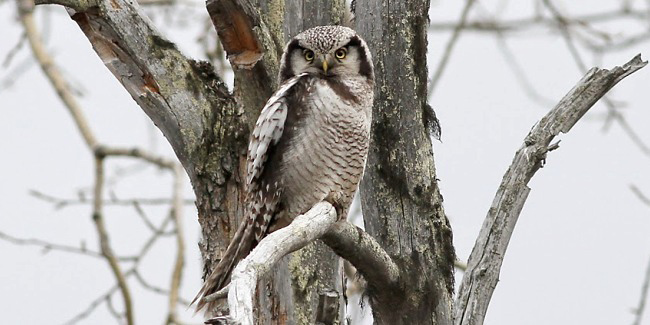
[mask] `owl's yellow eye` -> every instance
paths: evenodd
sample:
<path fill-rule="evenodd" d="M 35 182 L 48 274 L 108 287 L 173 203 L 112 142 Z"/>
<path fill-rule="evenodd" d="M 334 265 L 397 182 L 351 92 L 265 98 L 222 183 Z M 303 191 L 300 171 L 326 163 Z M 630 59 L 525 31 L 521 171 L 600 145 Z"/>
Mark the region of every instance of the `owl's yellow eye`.
<path fill-rule="evenodd" d="M 335 56 L 338 59 L 343 59 L 345 58 L 347 54 L 347 50 L 345 48 L 341 48 L 337 50 L 336 49 Z"/>
<path fill-rule="evenodd" d="M 314 52 L 310 50 L 305 50 L 304 52 L 304 56 L 307 61 L 313 61 L 313 60 L 315 56 Z"/>

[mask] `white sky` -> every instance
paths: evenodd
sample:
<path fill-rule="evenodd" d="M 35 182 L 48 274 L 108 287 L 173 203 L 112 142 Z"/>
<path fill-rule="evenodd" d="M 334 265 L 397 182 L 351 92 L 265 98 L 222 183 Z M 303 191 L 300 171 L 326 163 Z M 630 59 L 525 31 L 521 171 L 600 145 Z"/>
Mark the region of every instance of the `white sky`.
<path fill-rule="evenodd" d="M 631 310 L 638 302 L 643 275 L 650 256 L 650 207 L 644 206 L 627 187 L 633 183 L 650 196 L 650 157 L 641 154 L 616 124 L 606 133 L 602 132 L 603 104 L 599 104 L 567 135 L 561 136 L 560 149 L 549 154 L 546 167 L 540 170 L 530 184 L 532 190 L 512 238 L 485 324 L 624 324 L 633 322 Z M 461 37 L 445 74 L 431 100 L 443 127 L 443 143 L 434 143 L 437 169 L 446 209 L 454 229 L 455 244 L 459 258 L 466 260 L 504 172 L 531 126 L 551 108 L 530 101 L 503 57 L 493 36 L 466 32 Z M 92 184 L 92 160 L 68 114 L 38 68 L 33 65 L 8 88 L 0 90 L 0 232 L 22 238 L 38 238 L 62 244 L 98 247 L 88 205 L 58 209 L 28 194 L 31 189 L 62 198 L 73 198 Z M 102 260 L 59 252 L 44 254 L 37 248 L 16 246 L 0 240 L 0 304 L 5 324 L 64 323 L 113 285 L 113 277 Z M 55 53 L 58 64 L 85 95 L 79 99 L 99 140 L 110 145 L 146 147 L 162 155 L 173 156 L 167 143 L 100 61 L 74 22 L 60 9 L 39 8 L 39 26 L 48 26 L 48 49 Z M 557 102 L 581 77 L 561 37 L 537 31 L 508 38 L 508 43 L 539 93 Z M 625 102 L 625 117 L 646 142 L 650 143 L 650 91 L 650 71 L 647 67 L 622 81 L 611 93 L 612 100 Z M 141 235 L 148 231 L 129 207 L 106 207 L 106 218 L 115 250 L 125 256 L 136 252 L 144 240 Z M 201 57 L 193 35 L 202 27 L 175 17 L 206 17 L 201 5 L 156 15 L 154 20 L 187 55 Z M 110 188 L 120 198 L 169 196 L 172 178 L 165 172 L 150 167 L 123 179 Z M 196 241 L 199 231 L 193 206 L 185 210 L 185 231 L 188 239 L 182 297 L 191 299 L 200 286 L 200 259 Z M 169 238 L 162 240 L 143 263 L 142 272 L 157 286 L 168 287 L 174 246 Z M 129 281 L 135 292 L 136 321 L 141 324 L 162 323 L 167 299 L 141 289 L 135 281 Z M 0 59 L 4 59 L 21 35 L 12 0 L 0 3 Z M 430 16 L 432 22 L 451 21 L 460 16 L 460 1 L 433 1 Z M 618 4 L 612 0 L 580 0 L 561 7 L 569 13 L 601 12 Z M 625 63 L 639 52 L 650 58 L 650 47 L 648 43 L 604 56 L 602 66 L 607 68 Z M 449 35 L 436 33 L 430 36 L 429 69 L 435 68 Z M 526 17 L 531 11 L 530 1 L 508 1 L 501 18 Z M 28 60 L 30 54 L 24 47 L 7 67 L 0 67 L 0 85 Z M 142 165 L 130 159 L 111 159 L 107 168 L 110 176 Z M 103 305 L 81 324 L 115 324 Z M 485 17 L 503 1 L 483 1 L 469 17 Z M 604 26 L 608 32 L 625 33 L 640 29 L 633 24 Z M 165 207 L 146 207 L 147 214 L 158 223 L 166 215 Z M 193 197 L 189 183 L 185 187 L 186 197 Z M 114 295 L 115 306 L 121 306 L 121 297 Z M 179 308 L 186 321 L 192 314 Z M 650 311 L 646 312 L 645 323 L 650 323 Z M 188 28 L 175 28 L 187 22 Z M 592 57 L 585 55 L 590 66 Z"/>

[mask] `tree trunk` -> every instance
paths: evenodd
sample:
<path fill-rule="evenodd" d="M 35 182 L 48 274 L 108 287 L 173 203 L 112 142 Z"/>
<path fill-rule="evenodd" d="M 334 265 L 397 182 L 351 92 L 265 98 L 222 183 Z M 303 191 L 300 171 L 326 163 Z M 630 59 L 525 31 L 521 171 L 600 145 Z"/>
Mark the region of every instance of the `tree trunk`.
<path fill-rule="evenodd" d="M 437 183 L 431 141 L 423 118 L 427 107 L 427 72 L 426 57 L 429 2 L 420 0 L 400 1 L 356 0 L 356 29 L 366 39 L 372 51 L 376 72 L 376 85 L 370 151 L 361 187 L 362 206 L 366 231 L 377 240 L 399 266 L 400 274 L 398 284 L 392 287 L 369 287 L 368 292 L 376 324 L 452 324 L 453 272 L 454 254 L 451 229 L 442 206 L 442 200 Z"/>

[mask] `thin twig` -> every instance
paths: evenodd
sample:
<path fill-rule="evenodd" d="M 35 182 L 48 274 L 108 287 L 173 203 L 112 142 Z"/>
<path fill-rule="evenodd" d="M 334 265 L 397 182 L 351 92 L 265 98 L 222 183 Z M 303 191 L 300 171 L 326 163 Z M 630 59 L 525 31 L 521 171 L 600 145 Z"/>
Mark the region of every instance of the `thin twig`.
<path fill-rule="evenodd" d="M 460 17 L 459 22 L 455 28 L 447 44 L 443 53 L 440 61 L 437 68 L 434 73 L 429 83 L 428 90 L 428 97 L 431 98 L 434 91 L 439 81 L 440 80 L 449 60 L 454 47 L 467 20 L 470 10 L 472 6 L 475 2 L 475 0 L 466 0 L 466 3 L 464 7 Z"/>
<path fill-rule="evenodd" d="M 46 51 L 41 39 L 40 33 L 38 31 L 34 22 L 33 14 L 34 4 L 32 0 L 16 0 L 17 2 L 20 20 L 25 30 L 26 35 L 34 56 L 39 64 L 42 70 L 54 88 L 75 121 L 75 123 L 87 146 L 92 149 L 98 143 L 90 128 L 78 102 L 74 96 L 68 84 L 64 79 L 61 73 L 50 54 Z"/>
<path fill-rule="evenodd" d="M 84 255 L 93 257 L 98 258 L 102 258 L 101 253 L 86 249 L 85 247 L 77 247 L 57 244 L 48 242 L 40 239 L 24 238 L 19 238 L 0 232 L 0 239 L 10 242 L 16 245 L 33 246 L 41 247 L 45 253 L 51 250 L 53 250 Z"/>
<path fill-rule="evenodd" d="M 454 267 L 458 270 L 463 271 L 463 272 L 467 270 L 467 265 L 466 263 L 459 260 L 455 260 L 454 263 Z"/>
<path fill-rule="evenodd" d="M 142 150 L 138 148 L 114 148 L 101 145 L 97 145 L 94 150 L 97 155 L 108 157 L 129 157 L 141 159 L 145 161 L 160 167 L 172 170 L 175 168 L 175 162 L 169 159 L 163 157 L 155 156 L 155 155 Z"/>
<path fill-rule="evenodd" d="M 110 296 L 120 288 L 116 285 L 112 286 L 107 292 L 101 295 L 90 303 L 87 308 L 64 323 L 64 325 L 73 325 L 86 318 L 103 302 L 107 302 Z"/>
<path fill-rule="evenodd" d="M 635 319 L 632 325 L 641 325 L 642 320 L 650 285 L 650 262 L 649 260 L 646 270 L 643 283 L 642 285 L 640 298 L 637 306 L 634 311 Z"/>
<path fill-rule="evenodd" d="M 528 78 L 523 67 L 519 64 L 517 56 L 513 54 L 502 34 L 498 32 L 497 36 L 497 40 L 500 44 L 499 49 L 519 82 L 518 83 L 529 97 L 540 104 L 547 107 L 555 102 L 537 92 L 537 91 Z"/>
<path fill-rule="evenodd" d="M 19 38 L 18 42 L 16 44 L 7 54 L 3 62 L 2 67 L 4 68 L 8 67 L 11 62 L 13 58 L 20 50 L 23 46 L 24 43 L 27 38 L 26 32 L 23 32 Z"/>
<path fill-rule="evenodd" d="M 113 295 L 109 295 L 107 296 L 106 297 L 106 302 L 107 308 L 113 317 L 120 323 L 121 323 L 123 318 L 124 318 L 124 314 L 119 312 L 118 312 L 113 303 L 112 296 Z"/>
<path fill-rule="evenodd" d="M 519 18 L 501 21 L 497 21 L 493 19 L 477 19 L 473 21 L 467 21 L 464 25 L 463 29 L 468 32 L 498 32 L 503 33 L 520 32 L 524 32 L 531 29 L 542 27 L 556 28 L 559 24 L 554 17 L 548 18 L 537 15 L 532 15 L 531 17 Z M 616 10 L 576 16 L 566 22 L 566 24 L 582 26 L 595 23 L 605 23 L 613 21 L 618 21 L 626 19 L 633 19 L 642 22 L 647 22 L 650 17 L 650 12 L 639 10 Z M 446 32 L 454 30 L 458 27 L 459 21 L 450 21 L 446 22 L 432 22 L 428 29 L 433 32 Z"/>
<path fill-rule="evenodd" d="M 35 190 L 30 190 L 29 194 L 36 198 L 53 204 L 56 209 L 65 208 L 63 207 L 78 205 L 88 205 L 92 204 L 93 197 L 87 198 L 71 199 L 61 198 Z M 137 204 L 138 206 L 153 205 L 168 205 L 173 203 L 173 199 L 167 198 L 131 198 L 127 199 L 122 199 L 104 200 L 104 206 L 133 206 Z M 194 205 L 194 199 L 182 199 L 182 205 Z"/>
<path fill-rule="evenodd" d="M 629 185 L 631 191 L 634 193 L 641 202 L 650 207 L 650 198 L 647 197 L 636 185 L 632 184 Z"/>
<path fill-rule="evenodd" d="M 176 310 L 179 298 L 179 293 L 182 277 L 182 272 L 184 264 L 184 239 L 182 223 L 182 211 L 183 207 L 182 202 L 182 189 L 183 171 L 181 166 L 176 164 L 174 168 L 173 198 L 172 213 L 172 218 L 175 226 L 176 242 L 177 249 L 176 253 L 176 257 L 173 269 L 170 288 L 168 310 L 169 308 L 167 323 L 177 323 L 177 315 Z"/>
<path fill-rule="evenodd" d="M 136 214 L 140 217 L 143 222 L 147 227 L 150 230 L 155 234 L 157 230 L 155 226 L 148 217 L 138 202 L 134 202 L 133 205 L 134 209 L 136 210 Z"/>
<path fill-rule="evenodd" d="M 125 307 L 125 313 L 127 324 L 131 325 L 134 323 L 133 308 L 130 291 L 124 274 L 110 246 L 108 234 L 104 223 L 102 206 L 103 202 L 102 197 L 104 182 L 104 161 L 102 157 L 97 156 L 95 159 L 95 175 L 94 194 L 92 218 L 98 234 L 102 254 L 106 260 L 116 280 L 123 298 Z"/>

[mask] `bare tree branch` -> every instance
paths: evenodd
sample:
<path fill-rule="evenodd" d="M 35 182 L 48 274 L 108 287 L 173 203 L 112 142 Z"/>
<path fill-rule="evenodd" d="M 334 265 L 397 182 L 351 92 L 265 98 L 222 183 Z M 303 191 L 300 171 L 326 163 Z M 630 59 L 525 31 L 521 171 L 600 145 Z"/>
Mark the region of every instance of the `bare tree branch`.
<path fill-rule="evenodd" d="M 558 28 L 558 21 L 553 17 L 546 17 L 535 15 L 531 17 L 521 18 L 499 21 L 492 19 L 479 19 L 468 21 L 464 24 L 463 29 L 469 32 L 498 32 L 502 33 L 523 32 L 535 28 L 543 27 L 554 28 Z M 631 19 L 646 23 L 650 17 L 650 12 L 643 10 L 631 10 L 619 9 L 615 10 L 576 16 L 566 22 L 570 25 L 582 26 L 595 23 L 602 23 L 627 19 Z M 455 30 L 460 23 L 457 21 L 449 21 L 447 22 L 432 22 L 428 29 L 435 32 L 446 32 Z"/>
<path fill-rule="evenodd" d="M 75 324 L 91 315 L 92 313 L 101 303 L 110 301 L 110 296 L 119 289 L 119 285 L 115 285 L 106 292 L 95 299 L 81 312 L 70 319 L 63 324 L 67 325 L 71 325 Z"/>
<path fill-rule="evenodd" d="M 650 198 L 647 197 L 636 185 L 632 184 L 628 187 L 630 187 L 630 189 L 637 197 L 642 203 L 650 207 Z"/>
<path fill-rule="evenodd" d="M 170 159 L 162 157 L 156 156 L 141 149 L 137 148 L 113 148 L 102 145 L 97 145 L 94 150 L 95 154 L 102 156 L 123 157 L 128 157 L 137 158 L 162 168 L 173 170 L 175 169 L 176 163 Z"/>
<path fill-rule="evenodd" d="M 184 264 L 184 254 L 185 244 L 182 222 L 182 212 L 183 208 L 182 199 L 183 171 L 181 165 L 176 165 L 174 168 L 173 200 L 172 211 L 172 216 L 175 228 L 176 249 L 177 249 L 171 280 L 169 296 L 168 313 L 167 324 L 173 324 L 178 322 L 176 310 L 179 298 L 179 293 L 182 277 L 182 272 Z"/>
<path fill-rule="evenodd" d="M 377 242 L 368 233 L 346 221 L 342 221 L 334 224 L 323 237 L 322 240 L 340 256 L 344 258 L 351 263 L 365 279 L 369 286 L 379 289 L 379 288 L 393 285 L 397 282 L 399 274 L 398 266 L 393 262 L 391 258 Z"/>
<path fill-rule="evenodd" d="M 96 227 L 99 239 L 102 254 L 106 260 L 118 284 L 125 306 L 126 322 L 130 325 L 134 324 L 133 307 L 130 291 L 125 276 L 117 259 L 110 245 L 108 234 L 103 219 L 102 203 L 102 198 L 104 174 L 104 161 L 102 157 L 95 157 L 95 184 L 92 219 Z"/>
<path fill-rule="evenodd" d="M 591 69 L 565 97 L 544 117 L 536 124 L 527 136 L 522 147 L 518 150 L 510 167 L 504 176 L 469 259 L 468 266 L 463 279 L 456 302 L 456 310 L 455 325 L 482 324 L 494 289 L 497 283 L 498 277 L 505 253 L 516 222 L 530 190 L 527 185 L 537 170 L 544 165 L 547 152 L 557 146 L 550 146 L 551 141 L 561 132 L 566 134 L 584 114 L 608 91 L 621 80 L 645 66 L 648 62 L 643 62 L 639 55 L 621 67 L 615 67 L 610 70 L 595 68 Z"/>
<path fill-rule="evenodd" d="M 569 29 L 569 23 L 571 19 L 565 17 L 553 3 L 549 0 L 542 0 L 542 2 L 552 14 L 554 18 L 558 23 L 558 29 L 563 37 L 567 45 L 567 47 L 580 71 L 587 72 L 587 66 L 578 49 L 573 39 L 573 37 Z M 613 101 L 605 96 L 603 100 L 608 112 L 605 124 L 603 127 L 605 131 L 608 128 L 612 121 L 618 122 L 619 125 L 637 147 L 646 155 L 650 155 L 650 150 L 647 145 L 643 142 L 638 134 L 629 124 L 617 108 Z"/>
<path fill-rule="evenodd" d="M 92 198 L 86 198 L 72 199 L 56 197 L 36 190 L 30 190 L 29 194 L 36 198 L 44 201 L 53 204 L 55 209 L 60 209 L 67 206 L 92 204 Z M 168 205 L 172 203 L 172 199 L 168 198 L 131 198 L 127 199 L 111 199 L 103 201 L 105 206 L 132 206 L 139 205 L 137 206 L 154 205 Z M 183 199 L 182 201 L 183 205 L 194 205 L 194 199 Z"/>
<path fill-rule="evenodd" d="M 52 250 L 65 252 L 79 254 L 93 257 L 98 258 L 102 258 L 102 255 L 98 252 L 90 250 L 84 247 L 77 247 L 57 244 L 46 241 L 40 239 L 24 238 L 19 238 L 0 232 L 0 239 L 14 244 L 16 245 L 33 246 L 41 247 L 44 253 L 46 253 Z"/>
<path fill-rule="evenodd" d="M 233 69 L 237 86 L 235 93 L 238 101 L 246 112 L 245 117 L 252 117 L 248 124 L 251 129 L 260 110 L 275 88 L 278 71 L 279 54 L 283 45 L 282 30 L 277 28 L 282 25 L 282 7 L 271 9 L 277 11 L 265 17 L 262 10 L 251 1 L 233 0 L 207 0 L 206 7 L 224 50 Z M 276 25 L 276 30 L 272 31 L 267 24 Z"/>
<path fill-rule="evenodd" d="M 646 270 L 642 286 L 641 288 L 641 292 L 638 304 L 634 311 L 635 318 L 633 324 L 634 325 L 641 325 L 642 320 L 648 294 L 650 286 L 650 260 L 646 269 Z"/>
<path fill-rule="evenodd" d="M 468 18 L 470 10 L 475 2 L 475 0 L 466 0 L 466 3 L 461 14 L 461 16 L 458 23 L 454 29 L 452 34 L 447 44 L 437 67 L 429 83 L 428 90 L 428 96 L 430 99 L 444 71 L 451 56 L 453 49 Z"/>
<path fill-rule="evenodd" d="M 73 94 L 68 84 L 62 76 L 60 71 L 54 62 L 52 57 L 45 49 L 39 32 L 34 22 L 33 13 L 34 5 L 33 0 L 16 0 L 18 7 L 20 20 L 25 30 L 26 35 L 33 54 L 41 68 L 65 106 L 69 111 L 74 120 L 76 125 L 86 144 L 90 148 L 92 148 L 98 143 L 88 124 L 84 116 L 80 106 Z"/>
<path fill-rule="evenodd" d="M 15 55 L 19 52 L 25 42 L 27 38 L 27 36 L 26 32 L 23 32 L 20 37 L 16 44 L 12 47 L 6 55 L 4 60 L 3 61 L 2 66 L 3 68 L 7 68 L 10 64 Z"/>
<path fill-rule="evenodd" d="M 255 294 L 258 279 L 269 272 L 272 267 L 284 256 L 303 247 L 324 235 L 337 220 L 336 212 L 332 205 L 322 201 L 306 213 L 295 218 L 291 224 L 266 236 L 246 258 L 238 263 L 232 273 L 228 296 L 228 302 L 230 313 L 230 318 L 237 324 L 250 325 L 255 324 L 253 317 L 253 298 Z"/>

